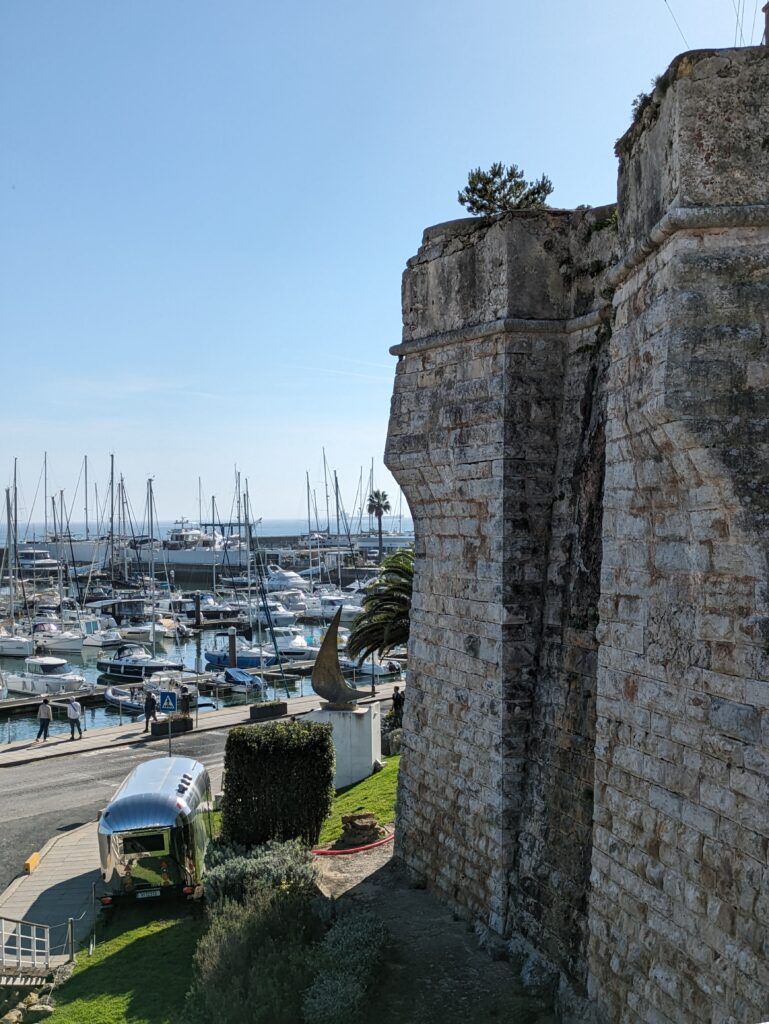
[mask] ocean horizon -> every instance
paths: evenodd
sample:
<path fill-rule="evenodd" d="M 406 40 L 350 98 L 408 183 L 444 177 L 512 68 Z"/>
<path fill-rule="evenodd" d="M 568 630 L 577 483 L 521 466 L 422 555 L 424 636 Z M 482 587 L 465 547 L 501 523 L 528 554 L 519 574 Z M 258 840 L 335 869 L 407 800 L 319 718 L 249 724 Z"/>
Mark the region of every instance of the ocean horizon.
<path fill-rule="evenodd" d="M 254 536 L 259 538 L 307 536 L 308 532 L 307 519 L 289 518 L 261 518 L 252 527 Z M 20 523 L 18 532 L 19 544 L 43 543 L 45 535 L 45 523 Z M 411 517 L 385 516 L 383 520 L 383 532 L 413 534 L 413 522 Z M 369 527 L 369 516 L 347 523 L 351 536 L 377 531 L 376 519 Z M 159 539 L 165 537 L 171 529 L 178 528 L 180 520 L 160 520 L 155 525 L 155 532 Z M 68 531 L 73 538 L 85 537 L 85 522 L 73 522 L 69 524 Z M 89 523 L 89 536 L 96 537 L 108 533 L 108 524 Z M 146 522 L 133 523 L 133 531 L 136 536 L 148 533 Z M 309 532 L 326 532 L 327 525 L 325 521 L 319 525 L 314 524 Z M 4 522 L 0 527 L 0 544 L 4 544 L 7 536 L 7 528 Z M 336 521 L 331 523 L 330 532 L 336 535 Z M 195 520 L 185 520 L 185 525 L 196 525 Z M 346 533 L 345 525 L 340 523 L 340 533 Z M 48 531 L 52 533 L 52 522 L 48 523 Z"/>

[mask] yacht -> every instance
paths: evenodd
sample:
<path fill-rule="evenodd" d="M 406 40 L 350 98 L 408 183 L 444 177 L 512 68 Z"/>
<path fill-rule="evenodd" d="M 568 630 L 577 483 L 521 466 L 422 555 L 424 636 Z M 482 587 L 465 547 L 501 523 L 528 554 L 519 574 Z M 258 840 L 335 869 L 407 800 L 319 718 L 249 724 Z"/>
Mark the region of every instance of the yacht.
<path fill-rule="evenodd" d="M 158 672 L 183 671 L 183 663 L 166 658 L 154 656 L 141 645 L 128 643 L 118 647 L 113 654 L 97 658 L 97 669 L 103 674 L 117 678 L 136 680 L 142 680 Z"/>
<path fill-rule="evenodd" d="M 85 677 L 75 672 L 64 659 L 51 656 L 33 656 L 25 659 L 25 671 L 5 674 L 4 680 L 10 693 L 48 695 L 87 687 Z"/>
<path fill-rule="evenodd" d="M 28 635 L 21 635 L 10 631 L 4 627 L 0 629 L 0 657 L 17 657 L 21 658 L 31 656 L 34 652 L 34 640 Z"/>
<path fill-rule="evenodd" d="M 297 589 L 307 591 L 310 589 L 310 583 L 299 574 L 291 570 L 285 569 L 275 565 L 268 565 L 265 586 L 268 591 L 291 590 Z"/>
<path fill-rule="evenodd" d="M 17 553 L 17 568 L 20 572 L 43 573 L 47 574 L 58 572 L 60 565 L 59 561 L 51 557 L 47 549 L 20 549 Z"/>

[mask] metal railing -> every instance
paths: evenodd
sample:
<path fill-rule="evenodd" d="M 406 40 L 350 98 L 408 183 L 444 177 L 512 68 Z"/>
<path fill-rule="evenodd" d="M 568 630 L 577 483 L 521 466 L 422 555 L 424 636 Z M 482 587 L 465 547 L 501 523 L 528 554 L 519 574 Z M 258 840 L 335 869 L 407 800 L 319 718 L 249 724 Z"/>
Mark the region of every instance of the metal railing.
<path fill-rule="evenodd" d="M 50 967 L 50 926 L 26 921 L 0 917 L 0 965 L 3 969 L 12 968 L 19 972 L 26 968 L 41 969 Z"/>

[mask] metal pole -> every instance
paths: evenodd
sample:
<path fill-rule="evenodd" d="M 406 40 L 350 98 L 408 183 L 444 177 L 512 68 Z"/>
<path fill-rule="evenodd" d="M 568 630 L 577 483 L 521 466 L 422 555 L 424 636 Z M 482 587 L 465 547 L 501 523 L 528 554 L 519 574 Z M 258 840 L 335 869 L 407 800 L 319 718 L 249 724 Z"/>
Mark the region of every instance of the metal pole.
<path fill-rule="evenodd" d="M 68 920 L 68 941 L 70 950 L 69 957 L 69 962 L 74 962 L 75 958 L 74 943 L 74 920 L 71 916 Z"/>
<path fill-rule="evenodd" d="M 168 748 L 169 758 L 171 755 L 171 741 L 172 733 L 171 716 L 168 712 Z"/>

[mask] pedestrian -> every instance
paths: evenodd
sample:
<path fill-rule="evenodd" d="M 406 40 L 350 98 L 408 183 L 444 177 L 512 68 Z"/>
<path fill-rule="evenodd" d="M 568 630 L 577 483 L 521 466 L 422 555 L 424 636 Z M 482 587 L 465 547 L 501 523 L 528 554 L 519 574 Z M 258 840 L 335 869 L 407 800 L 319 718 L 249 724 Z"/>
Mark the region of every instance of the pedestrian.
<path fill-rule="evenodd" d="M 49 728 L 52 718 L 52 709 L 48 698 L 46 696 L 39 708 L 37 716 L 39 723 L 39 727 L 37 736 L 35 742 L 43 741 L 47 741 Z"/>
<path fill-rule="evenodd" d="M 82 708 L 80 704 L 73 696 L 68 699 L 67 713 L 71 734 L 70 738 L 73 742 L 75 738 L 75 728 L 78 732 L 78 738 L 82 738 L 82 729 L 80 721 L 82 713 Z"/>
<path fill-rule="evenodd" d="M 157 714 L 157 698 L 153 692 L 147 691 L 144 704 L 145 723 L 144 732 L 150 732 L 150 720 L 158 723 Z"/>
<path fill-rule="evenodd" d="M 402 727 L 402 719 L 405 696 L 400 690 L 399 686 L 395 685 L 393 689 L 392 702 L 393 720 L 396 728 Z"/>

